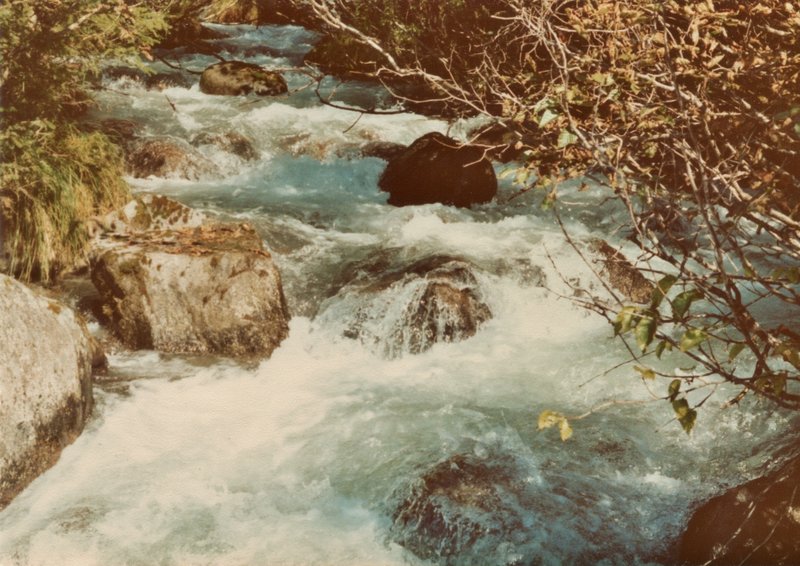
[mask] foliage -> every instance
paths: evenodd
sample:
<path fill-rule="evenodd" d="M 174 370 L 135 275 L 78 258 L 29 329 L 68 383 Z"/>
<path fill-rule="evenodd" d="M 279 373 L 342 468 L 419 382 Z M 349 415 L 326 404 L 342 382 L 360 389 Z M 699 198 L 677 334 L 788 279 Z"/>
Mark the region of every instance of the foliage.
<path fill-rule="evenodd" d="M 0 91 L 3 132 L 0 136 L 0 181 L 0 218 L 3 222 L 0 241 L 10 258 L 11 268 L 23 278 L 39 277 L 46 279 L 59 270 L 72 265 L 82 257 L 88 239 L 86 221 L 92 215 L 120 202 L 129 191 L 121 179 L 123 171 L 120 152 L 102 134 L 81 132 L 72 122 L 90 105 L 88 90 L 91 78 L 98 74 L 101 60 L 110 58 L 136 60 L 141 55 L 149 56 L 148 50 L 167 29 L 165 18 L 142 4 L 100 0 L 11 0 L 0 5 Z"/>
<path fill-rule="evenodd" d="M 543 204 L 557 208 L 557 184 L 568 178 L 585 176 L 613 188 L 630 213 L 629 237 L 641 247 L 640 265 L 661 280 L 649 305 L 627 305 L 621 297 L 610 303 L 595 297 L 588 305 L 607 317 L 637 359 L 674 350 L 691 359 L 692 369 L 670 376 L 638 361 L 643 379 L 662 375 L 670 379 L 666 396 L 684 430 L 692 430 L 697 409 L 709 396 L 690 406 L 688 392 L 729 382 L 740 388 L 732 403 L 751 392 L 790 408 L 800 409 L 800 330 L 763 314 L 769 310 L 800 313 L 800 71 L 800 7 L 796 2 L 719 0 L 589 0 L 496 0 L 488 3 L 436 2 L 443 14 L 394 0 L 377 5 L 370 0 L 305 0 L 326 26 L 373 50 L 381 63 L 380 78 L 422 80 L 437 97 L 464 114 L 482 113 L 508 129 L 522 162 L 515 178 L 526 189 L 540 186 L 548 192 Z M 432 25 L 451 15 L 457 26 Z M 383 18 L 396 21 L 391 29 Z M 688 386 L 675 389 L 675 380 Z"/>
<path fill-rule="evenodd" d="M 77 115 L 86 105 L 85 87 L 88 77 L 99 72 L 99 65 L 102 58 L 130 59 L 134 56 L 147 51 L 166 30 L 166 23 L 163 17 L 141 5 L 129 5 L 122 1 L 110 2 L 99 0 L 13 0 L 0 6 L 0 53 L 3 63 L 0 86 L 3 104 L 2 117 L 5 122 L 18 122 L 23 120 L 63 118 Z"/>
<path fill-rule="evenodd" d="M 121 151 L 101 133 L 86 133 L 68 125 L 56 126 L 47 120 L 20 121 L 2 132 L 0 139 L 3 146 L 12 157 L 0 164 L 0 182 L 4 188 L 0 194 L 5 222 L 3 235 L 11 260 L 10 270 L 24 279 L 47 278 L 52 274 L 77 263 L 83 258 L 89 235 L 85 221 L 99 211 L 119 206 L 127 200 L 128 189 L 121 175 L 123 165 Z"/>

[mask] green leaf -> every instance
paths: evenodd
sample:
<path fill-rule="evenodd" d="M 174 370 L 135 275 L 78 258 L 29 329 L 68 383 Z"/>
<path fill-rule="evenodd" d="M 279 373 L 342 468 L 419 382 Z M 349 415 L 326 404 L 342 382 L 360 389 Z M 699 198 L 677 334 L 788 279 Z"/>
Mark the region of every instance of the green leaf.
<path fill-rule="evenodd" d="M 565 129 L 560 132 L 557 143 L 557 148 L 563 148 L 575 143 L 578 141 L 578 137 L 574 134 Z"/>
<path fill-rule="evenodd" d="M 694 301 L 702 298 L 702 294 L 695 289 L 683 292 L 676 296 L 672 303 L 672 308 L 674 319 L 682 320 Z"/>
<path fill-rule="evenodd" d="M 539 127 L 543 127 L 557 118 L 558 118 L 559 114 L 555 112 L 548 108 L 542 114 L 540 118 L 538 123 Z"/>
<path fill-rule="evenodd" d="M 745 345 L 740 343 L 736 343 L 731 346 L 729 350 L 729 361 L 733 361 L 744 349 Z"/>
<path fill-rule="evenodd" d="M 680 343 L 680 349 L 682 352 L 686 352 L 708 339 L 708 335 L 703 329 L 690 329 L 682 336 Z"/>
<path fill-rule="evenodd" d="M 627 332 L 639 321 L 641 309 L 639 307 L 629 306 L 625 306 L 618 314 L 613 325 L 615 331 L 615 335 L 623 334 Z"/>
<path fill-rule="evenodd" d="M 672 407 L 676 415 L 679 419 L 684 417 L 690 410 L 689 404 L 687 399 L 683 398 L 671 401 Z"/>
<path fill-rule="evenodd" d="M 684 416 L 680 417 L 678 420 L 686 434 L 690 434 L 694 427 L 696 422 L 697 416 L 697 412 L 693 409 L 689 409 Z"/>
<path fill-rule="evenodd" d="M 671 275 L 667 275 L 660 279 L 657 283 L 651 294 L 651 306 L 653 309 L 657 309 L 671 288 L 677 280 L 677 277 Z"/>
<path fill-rule="evenodd" d="M 636 365 L 638 366 L 634 366 L 634 369 L 641 374 L 642 378 L 650 380 L 654 380 L 656 377 L 656 373 L 652 369 L 645 367 Z"/>
<path fill-rule="evenodd" d="M 675 379 L 669 384 L 668 391 L 668 399 L 674 402 L 680 390 L 681 384 L 681 380 Z"/>
<path fill-rule="evenodd" d="M 645 352 L 647 348 L 652 341 L 657 328 L 657 322 L 655 316 L 646 315 L 641 317 L 641 319 L 638 323 L 635 330 L 635 335 L 637 343 L 642 352 Z"/>
<path fill-rule="evenodd" d="M 657 345 L 655 351 L 657 358 L 661 359 L 662 355 L 665 350 L 672 351 L 672 345 L 665 340 L 661 340 Z"/>

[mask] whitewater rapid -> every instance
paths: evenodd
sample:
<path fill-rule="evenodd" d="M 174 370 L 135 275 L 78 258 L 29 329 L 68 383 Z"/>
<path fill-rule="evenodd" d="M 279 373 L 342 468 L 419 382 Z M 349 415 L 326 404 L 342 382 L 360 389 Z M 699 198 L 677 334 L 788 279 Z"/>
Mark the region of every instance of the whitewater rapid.
<path fill-rule="evenodd" d="M 456 559 L 462 564 L 669 564 L 674 559 L 675 543 L 694 505 L 725 487 L 754 477 L 780 447 L 788 429 L 796 426 L 790 415 L 746 402 L 736 410 L 704 405 L 691 437 L 681 431 L 668 404 L 654 398 L 627 361 L 628 355 L 605 321 L 570 302 L 571 284 L 596 285 L 591 270 L 567 243 L 551 212 L 540 210 L 541 193 L 511 199 L 517 189 L 503 180 L 496 201 L 467 211 L 436 205 L 393 209 L 376 186 L 385 161 L 357 156 L 358 145 L 377 140 L 407 144 L 431 130 L 465 137 L 469 123 L 450 124 L 418 115 L 362 116 L 322 105 L 308 88 L 277 99 L 207 96 L 196 87 L 148 91 L 133 80 L 108 81 L 95 118 L 128 118 L 144 123 L 147 134 L 189 138 L 196 133 L 234 131 L 252 139 L 260 158 L 252 163 L 211 148 L 201 148 L 218 172 L 197 181 L 158 178 L 130 180 L 136 190 L 166 194 L 215 215 L 252 222 L 281 269 L 292 316 L 289 336 L 271 358 L 255 366 L 230 361 L 142 352 L 112 355 L 107 380 L 95 387 L 96 411 L 84 434 L 64 451 L 57 465 L 37 479 L 0 516 L 0 564 L 49 565 L 243 565 L 264 564 L 375 565 L 428 564 L 393 541 L 391 515 L 423 472 L 457 453 L 488 461 L 510 461 L 524 489 L 523 530 Z M 378 258 L 396 268 L 435 255 L 460 257 L 476 265 L 477 288 L 494 315 L 471 339 L 389 359 L 374 348 L 343 336 L 342 322 L 354 308 L 336 283 L 349 265 Z M 223 55 L 282 69 L 297 67 L 316 36 L 293 26 L 220 26 L 229 34 Z M 626 246 L 617 231 L 623 213 L 599 191 L 580 191 L 577 184 L 563 188 L 561 212 L 573 238 L 601 237 Z M 537 430 L 537 414 L 546 409 L 577 416 L 608 400 L 626 402 L 573 422 L 574 437 L 563 443 L 555 432 Z M 393 103 L 374 85 L 353 84 L 336 91 L 348 104 Z M 217 60 L 195 54 L 180 59 L 185 68 L 201 69 Z M 290 89 L 303 89 L 306 76 L 286 71 Z M 679 371 L 680 359 L 667 356 L 663 366 Z M 657 398 L 667 384 L 651 385 Z"/>

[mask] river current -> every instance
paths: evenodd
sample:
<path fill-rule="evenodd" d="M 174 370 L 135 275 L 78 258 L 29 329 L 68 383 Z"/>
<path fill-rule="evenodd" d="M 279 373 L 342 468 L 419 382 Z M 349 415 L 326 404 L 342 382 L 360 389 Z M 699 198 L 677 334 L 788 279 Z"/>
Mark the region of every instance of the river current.
<path fill-rule="evenodd" d="M 96 411 L 84 434 L 64 451 L 57 465 L 37 479 L 0 516 L 0 564 L 125 565 L 372 565 L 444 563 L 445 559 L 422 560 L 401 545 L 392 518 L 396 507 L 426 470 L 458 454 L 489 463 L 505 462 L 525 491 L 517 532 L 483 542 L 447 559 L 456 564 L 672 564 L 675 560 L 676 542 L 693 508 L 706 498 L 762 472 L 796 423 L 786 414 L 752 402 L 722 410 L 723 393 L 703 407 L 691 437 L 682 432 L 667 402 L 654 399 L 605 321 L 571 303 L 569 281 L 596 285 L 590 268 L 575 254 L 536 191 L 514 198 L 516 187 L 502 179 L 496 201 L 467 210 L 435 205 L 393 208 L 376 186 L 385 161 L 358 156 L 357 147 L 375 140 L 406 144 L 432 130 L 463 138 L 470 123 L 450 124 L 415 114 L 363 115 L 319 104 L 303 73 L 285 71 L 292 95 L 272 98 L 208 96 L 199 91 L 195 74 L 192 87 L 150 91 L 131 79 L 107 80 L 95 118 L 130 118 L 144 124 L 145 133 L 188 139 L 199 132 L 238 132 L 253 140 L 260 158 L 251 163 L 208 146 L 201 147 L 218 172 L 193 181 L 159 178 L 129 179 L 135 190 L 164 194 L 220 217 L 252 222 L 280 267 L 292 316 L 290 335 L 270 359 L 255 366 L 224 360 L 142 352 L 111 355 L 108 379 L 95 387 Z M 373 261 L 396 267 L 437 255 L 464 258 L 475 265 L 479 292 L 494 316 L 470 340 L 437 345 L 425 353 L 387 356 L 384 346 L 345 338 L 342 325 L 356 306 L 338 282 L 349 264 Z M 316 36 L 296 26 L 217 26 L 228 34 L 222 56 L 280 69 L 297 67 Z M 625 247 L 618 229 L 623 214 L 601 189 L 580 191 L 577 184 L 562 189 L 560 211 L 574 238 L 600 237 Z M 572 423 L 575 436 L 563 443 L 554 430 L 538 431 L 537 415 L 546 408 L 574 416 L 612 399 L 624 402 Z M 336 89 L 336 100 L 361 107 L 392 103 L 375 85 L 350 83 Z M 216 58 L 192 54 L 179 59 L 184 68 L 202 70 Z M 376 336 L 395 297 L 375 307 Z M 664 366 L 677 370 L 681 359 L 665 357 Z M 666 383 L 649 385 L 661 397 Z"/>

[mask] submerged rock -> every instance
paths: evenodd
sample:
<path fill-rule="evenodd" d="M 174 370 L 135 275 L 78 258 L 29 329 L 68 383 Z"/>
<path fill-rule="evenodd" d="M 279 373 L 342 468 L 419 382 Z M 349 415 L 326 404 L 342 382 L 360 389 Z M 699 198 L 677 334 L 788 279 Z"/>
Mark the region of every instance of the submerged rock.
<path fill-rule="evenodd" d="M 205 177 L 217 175 L 216 167 L 204 156 L 184 140 L 165 136 L 139 139 L 132 142 L 129 146 L 126 160 L 128 173 L 137 178 L 145 178 L 150 176 L 196 180 Z"/>
<path fill-rule="evenodd" d="M 439 203 L 463 207 L 490 201 L 497 193 L 497 181 L 492 163 L 485 157 L 482 149 L 463 145 L 455 140 L 434 132 L 419 138 L 403 152 L 390 160 L 379 180 L 380 190 L 390 193 L 388 204 L 399 206 Z"/>
<path fill-rule="evenodd" d="M 474 336 L 482 324 L 492 318 L 492 313 L 481 297 L 477 280 L 469 263 L 446 256 L 436 256 L 416 262 L 404 268 L 376 274 L 367 268 L 365 277 L 357 279 L 342 289 L 330 306 L 321 316 L 335 325 L 343 326 L 342 334 L 371 346 L 391 359 L 407 353 L 418 354 L 429 349 L 436 343 L 461 341 Z"/>
<path fill-rule="evenodd" d="M 103 309 L 113 331 L 124 344 L 132 348 L 187 353 L 212 353 L 237 356 L 269 356 L 287 335 L 289 316 L 278 270 L 255 231 L 248 225 L 211 224 L 189 229 L 146 232 L 133 236 L 123 245 L 116 245 L 99 254 L 92 262 L 92 279 L 103 300 Z"/>
<path fill-rule="evenodd" d="M 215 95 L 230 95 L 234 96 L 245 95 L 252 93 L 261 96 L 274 96 L 288 92 L 287 84 L 279 73 L 267 70 L 255 64 L 236 61 L 215 63 L 209 67 L 202 73 L 200 81 L 200 89 L 203 93 Z"/>
<path fill-rule="evenodd" d="M 251 161 L 256 160 L 259 156 L 251 140 L 240 133 L 232 132 L 218 133 L 202 132 L 193 137 L 190 142 L 194 146 L 210 145 L 237 156 L 246 161 Z"/>
<path fill-rule="evenodd" d="M 800 564 L 800 497 L 797 493 L 800 482 L 800 458 L 796 457 L 772 473 L 734 488 L 708 501 L 695 511 L 690 520 L 681 541 L 680 560 L 681 564 L 793 565 Z"/>
<path fill-rule="evenodd" d="M 518 478 L 512 463 L 506 459 L 490 462 L 471 455 L 455 455 L 438 464 L 423 474 L 401 499 L 392 516 L 391 536 L 394 541 L 408 549 L 421 558 L 444 564 L 474 563 L 467 557 L 478 556 L 485 563 L 501 564 L 517 563 L 518 557 L 504 560 L 503 544 L 511 543 L 517 535 L 525 535 L 524 505 L 519 502 L 525 486 Z"/>
<path fill-rule="evenodd" d="M 0 274 L 0 510 L 38 475 L 55 463 L 62 449 L 79 435 L 91 413 L 92 405 L 91 375 L 93 359 L 92 344 L 83 324 L 69 308 L 55 301 L 38 295 L 23 284 Z"/>

